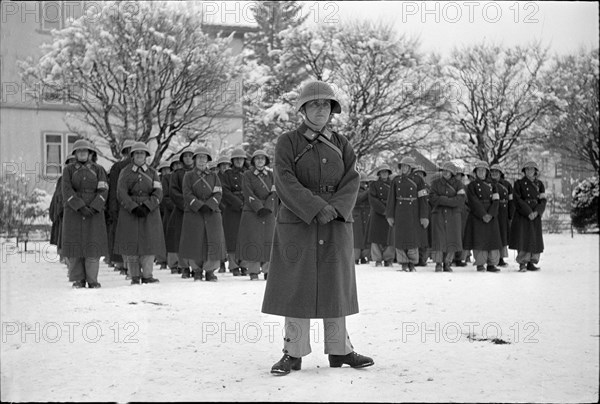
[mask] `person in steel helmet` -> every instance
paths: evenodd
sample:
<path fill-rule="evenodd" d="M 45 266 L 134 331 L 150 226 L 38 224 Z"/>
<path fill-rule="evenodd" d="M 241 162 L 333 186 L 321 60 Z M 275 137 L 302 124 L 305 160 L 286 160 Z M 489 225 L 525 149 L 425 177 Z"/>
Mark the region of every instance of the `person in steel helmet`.
<path fill-rule="evenodd" d="M 161 216 L 161 221 L 163 224 L 163 235 L 165 230 L 164 223 L 164 217 L 168 214 L 170 214 L 170 210 L 166 206 L 168 202 L 165 198 L 164 193 L 165 187 L 168 186 L 168 181 L 170 174 L 171 170 L 169 161 L 163 161 L 157 166 L 156 170 L 158 171 L 163 191 L 163 197 L 160 204 L 159 208 Z M 160 270 L 167 269 L 168 263 L 167 255 L 161 256 L 156 255 L 156 263 L 160 265 Z"/>
<path fill-rule="evenodd" d="M 392 171 L 389 165 L 383 164 L 376 169 L 377 180 L 369 183 L 368 202 L 370 207 L 369 218 L 366 234 L 366 239 L 370 246 L 371 257 L 376 267 L 381 266 L 392 267 L 395 256 L 395 248 L 389 239 L 390 227 L 385 217 L 385 213 L 391 182 L 390 178 Z"/>
<path fill-rule="evenodd" d="M 331 86 L 323 81 L 312 81 L 303 86 L 296 104 L 296 110 L 303 116 L 303 122 L 296 130 L 281 134 L 276 143 L 274 173 L 275 187 L 281 202 L 275 226 L 269 272 L 261 312 L 285 317 L 284 356 L 270 369 L 273 375 L 287 375 L 292 370 L 301 370 L 302 358 L 310 353 L 309 328 L 311 318 L 323 318 L 325 330 L 325 350 L 331 367 L 340 367 L 345 364 L 355 368 L 374 365 L 373 359 L 354 352 L 346 327 L 346 316 L 358 313 L 358 304 L 353 251 L 352 212 L 359 188 L 359 175 L 355 168 L 356 157 L 348 140 L 328 127 L 332 114 L 341 112 L 341 106 Z"/>
<path fill-rule="evenodd" d="M 354 258 L 356 265 L 369 263 L 370 257 L 370 246 L 366 241 L 366 232 L 369 219 L 370 206 L 369 203 L 369 180 L 367 174 L 364 172 L 360 172 L 360 187 L 355 205 L 353 211 Z"/>
<path fill-rule="evenodd" d="M 537 264 L 544 249 L 541 218 L 545 210 L 547 201 L 544 183 L 538 179 L 539 169 L 535 161 L 528 161 L 522 166 L 523 177 L 515 181 L 513 191 L 514 204 L 516 209 L 511 225 L 509 239 L 509 248 L 517 250 L 518 254 L 516 259 L 519 264 L 519 272 L 536 271 L 540 269 Z"/>
<path fill-rule="evenodd" d="M 512 204 L 513 195 L 512 186 L 506 181 L 502 179 L 503 174 L 503 170 L 499 164 L 490 165 L 490 180 L 496 187 L 500 197 L 499 202 L 498 220 L 499 224 L 502 243 L 502 248 L 500 252 L 499 267 L 504 267 L 508 265 L 504 260 L 508 255 L 509 231 L 512 212 L 510 208 Z"/>
<path fill-rule="evenodd" d="M 73 288 L 84 288 L 87 282 L 88 288 L 98 288 L 102 285 L 98 282 L 99 258 L 108 254 L 107 235 L 105 218 L 103 213 L 107 199 L 108 185 L 105 171 L 99 166 L 88 158 L 93 146 L 87 141 L 80 139 L 73 144 L 73 154 L 76 158 L 76 162 L 67 165 L 64 171 L 62 183 L 62 189 L 64 209 L 62 236 L 62 252 L 68 258 L 69 272 L 69 280 L 73 282 Z"/>

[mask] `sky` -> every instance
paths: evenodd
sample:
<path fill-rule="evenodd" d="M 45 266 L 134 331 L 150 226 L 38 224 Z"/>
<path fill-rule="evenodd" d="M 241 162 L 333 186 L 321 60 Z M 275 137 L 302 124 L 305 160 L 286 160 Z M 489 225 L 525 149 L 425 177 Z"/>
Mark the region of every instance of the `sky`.
<path fill-rule="evenodd" d="M 305 1 L 302 13 L 309 16 L 306 23 L 313 26 L 317 24 L 335 24 L 364 19 L 394 24 L 399 33 L 403 33 L 411 37 L 419 37 L 422 50 L 429 52 L 433 51 L 443 56 L 448 55 L 452 49 L 484 40 L 509 46 L 540 40 L 544 46 L 549 46 L 551 53 L 567 54 L 582 48 L 589 49 L 599 47 L 598 2 L 528 2 L 506 1 L 386 1 Z M 256 2 L 239 2 L 205 1 L 200 3 L 206 18 L 211 21 L 249 25 L 254 23 L 251 9 Z"/>

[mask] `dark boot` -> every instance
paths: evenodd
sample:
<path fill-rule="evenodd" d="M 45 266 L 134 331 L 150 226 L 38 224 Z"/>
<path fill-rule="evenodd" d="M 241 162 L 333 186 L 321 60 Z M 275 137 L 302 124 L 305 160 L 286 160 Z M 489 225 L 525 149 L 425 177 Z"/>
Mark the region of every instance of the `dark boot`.
<path fill-rule="evenodd" d="M 232 275 L 235 276 L 240 276 L 240 270 L 239 268 L 235 268 L 231 270 Z"/>
<path fill-rule="evenodd" d="M 369 261 L 366 257 L 362 257 L 364 258 L 361 258 L 361 264 L 368 264 L 369 262 Z"/>
<path fill-rule="evenodd" d="M 382 266 L 382 262 L 380 261 L 376 261 L 375 264 L 376 267 L 380 267 Z"/>
<path fill-rule="evenodd" d="M 520 263 L 518 272 L 527 272 L 527 264 L 525 263 Z"/>
<path fill-rule="evenodd" d="M 248 275 L 248 271 L 247 268 L 243 267 L 241 267 L 241 276 L 246 276 Z"/>
<path fill-rule="evenodd" d="M 251 273 L 250 275 L 250 279 L 251 281 L 254 280 L 258 280 L 259 276 L 258 274 Z"/>
<path fill-rule="evenodd" d="M 450 263 L 444 263 L 443 266 L 443 271 L 446 272 L 453 272 L 452 267 L 451 269 Z"/>
<path fill-rule="evenodd" d="M 222 261 L 221 261 L 219 270 L 217 271 L 220 273 L 224 273 L 226 272 L 225 263 Z"/>
<path fill-rule="evenodd" d="M 455 260 L 457 261 L 454 261 L 455 266 L 462 267 L 463 267 L 467 266 L 467 263 L 460 260 Z"/>
<path fill-rule="evenodd" d="M 477 271 L 480 272 L 486 272 L 486 270 L 485 266 L 481 265 L 477 265 Z"/>
<path fill-rule="evenodd" d="M 362 368 L 374 365 L 373 359 L 366 356 L 361 355 L 355 352 L 345 355 L 329 355 L 329 359 L 330 367 L 341 367 L 344 363 L 354 368 Z"/>
<path fill-rule="evenodd" d="M 416 272 L 416 269 L 415 264 L 411 263 L 408 263 L 408 268 L 409 272 Z"/>
<path fill-rule="evenodd" d="M 194 281 L 200 281 L 204 279 L 202 270 L 198 269 L 199 270 L 194 271 L 194 277 L 193 275 Z"/>
<path fill-rule="evenodd" d="M 278 362 L 274 364 L 270 372 L 275 375 L 285 375 L 289 374 L 291 370 L 301 370 L 302 358 L 296 358 L 291 356 L 285 353 L 282 358 Z"/>
<path fill-rule="evenodd" d="M 402 263 L 401 266 L 401 270 L 405 272 L 408 272 L 408 264 L 404 263 Z"/>
<path fill-rule="evenodd" d="M 81 280 L 79 281 L 75 281 L 72 285 L 72 287 L 76 289 L 81 288 L 85 288 L 86 284 L 85 280 Z"/>
<path fill-rule="evenodd" d="M 88 283 L 88 288 L 101 288 L 101 284 L 97 282 L 91 282 L 93 283 Z"/>
<path fill-rule="evenodd" d="M 127 269 L 125 268 L 120 268 L 120 275 L 125 275 L 126 277 L 127 273 Z"/>
<path fill-rule="evenodd" d="M 139 285 L 141 282 L 141 278 L 139 277 L 132 277 L 131 281 L 131 285 Z"/>
<path fill-rule="evenodd" d="M 391 267 L 393 266 L 392 262 L 388 261 L 384 261 L 384 267 Z"/>
<path fill-rule="evenodd" d="M 163 262 L 163 263 L 160 264 L 160 270 L 168 269 L 167 268 L 167 264 Z"/>
<path fill-rule="evenodd" d="M 263 276 L 264 276 L 264 280 L 267 280 L 268 276 L 268 273 L 264 273 Z"/>
<path fill-rule="evenodd" d="M 443 267 L 441 263 L 436 263 L 435 272 L 441 272 L 443 271 Z"/>
<path fill-rule="evenodd" d="M 487 265 L 487 268 L 486 268 L 488 272 L 499 272 L 500 270 L 500 268 L 499 268 L 494 265 Z"/>
<path fill-rule="evenodd" d="M 527 265 L 527 270 L 530 271 L 536 271 L 540 270 L 540 267 L 535 266 L 534 263 L 530 262 L 528 262 Z"/>
<path fill-rule="evenodd" d="M 498 265 L 499 267 L 503 267 L 507 266 L 507 263 L 502 259 L 504 258 L 500 258 Z"/>
<path fill-rule="evenodd" d="M 144 284 L 155 283 L 159 283 L 159 280 L 155 278 L 151 277 L 147 278 L 142 278 L 141 281 Z"/>
<path fill-rule="evenodd" d="M 189 268 L 184 268 L 181 276 L 183 279 L 187 279 L 191 277 L 191 273 Z"/>
<path fill-rule="evenodd" d="M 210 270 L 212 271 L 206 271 L 206 273 L 205 280 L 209 282 L 217 282 L 218 278 L 217 277 L 214 273 L 214 270 Z"/>
<path fill-rule="evenodd" d="M 179 272 L 178 268 L 171 268 L 171 274 L 178 274 Z"/>

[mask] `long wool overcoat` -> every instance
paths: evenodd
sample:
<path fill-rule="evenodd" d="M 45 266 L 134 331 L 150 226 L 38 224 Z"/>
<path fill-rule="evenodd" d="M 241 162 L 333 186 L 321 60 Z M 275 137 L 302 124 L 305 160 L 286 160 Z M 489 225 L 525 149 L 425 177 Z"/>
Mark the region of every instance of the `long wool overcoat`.
<path fill-rule="evenodd" d="M 232 253 L 236 253 L 236 246 L 244 202 L 243 189 L 243 184 L 245 168 L 232 167 L 223 174 L 224 179 L 222 183 L 223 191 L 223 203 L 225 207 L 223 214 L 223 224 L 225 236 L 227 252 Z"/>
<path fill-rule="evenodd" d="M 498 181 L 492 180 L 495 185 L 500 198 L 499 201 L 498 220 L 499 224 L 500 234 L 503 246 L 508 246 L 509 241 L 510 223 L 512 216 L 512 212 L 510 208 L 513 198 L 513 193 L 512 186 L 505 181 L 501 180 Z"/>
<path fill-rule="evenodd" d="M 187 259 L 191 259 L 199 263 L 210 261 L 220 261 L 225 258 L 226 252 L 221 213 L 219 206 L 222 196 L 222 186 L 217 174 L 206 170 L 202 171 L 195 167 L 190 171 L 186 172 L 183 181 L 184 211 L 179 250 L 179 257 Z M 202 206 L 207 206 L 209 211 L 201 211 Z"/>
<path fill-rule="evenodd" d="M 502 244 L 498 220 L 499 198 L 495 185 L 488 182 L 488 181 L 477 178 L 468 184 L 467 189 L 467 198 L 470 210 L 467 219 L 463 241 L 463 248 L 466 250 L 479 250 L 484 251 L 501 250 Z M 491 222 L 486 223 L 482 219 L 486 213 L 492 216 Z"/>
<path fill-rule="evenodd" d="M 117 197 L 118 181 L 121 170 L 132 162 L 131 157 L 127 157 L 122 160 L 116 162 L 111 166 L 108 177 L 108 184 L 109 188 L 108 190 L 107 209 L 108 231 L 108 237 L 109 253 L 111 254 L 110 258 L 112 262 L 123 262 L 123 258 L 114 252 L 114 244 L 118 219 L 118 215 L 120 210 Z"/>
<path fill-rule="evenodd" d="M 541 253 L 544 249 L 541 218 L 545 210 L 547 201 L 545 191 L 545 187 L 542 182 L 536 179 L 532 181 L 525 177 L 515 181 L 513 192 L 513 198 L 516 209 L 511 225 L 510 233 L 509 248 L 532 253 Z M 534 211 L 538 212 L 538 216 L 532 221 L 527 216 Z"/>
<path fill-rule="evenodd" d="M 178 253 L 179 251 L 181 232 L 183 222 L 184 208 L 185 205 L 183 195 L 183 180 L 185 173 L 193 168 L 192 167 L 183 167 L 172 172 L 169 182 L 169 198 L 173 204 L 173 208 L 168 221 L 166 233 L 166 251 L 172 253 Z"/>
<path fill-rule="evenodd" d="M 427 238 L 427 234 L 420 223 L 420 219 L 429 219 L 429 213 L 428 192 L 423 178 L 413 174 L 407 175 L 397 175 L 392 181 L 386 207 L 386 218 L 394 218 L 393 237 L 394 247 L 403 250 L 426 247 L 428 243 Z"/>
<path fill-rule="evenodd" d="M 163 192 L 163 198 L 161 202 L 162 210 L 161 215 L 163 226 L 163 232 L 166 241 L 167 236 L 168 222 L 173 209 L 174 209 L 174 205 L 170 197 L 169 193 L 171 173 L 169 173 L 162 176 L 161 181 Z"/>
<path fill-rule="evenodd" d="M 387 201 L 391 185 L 391 181 L 389 179 L 385 181 L 379 179 L 370 183 L 369 186 L 368 201 L 370 206 L 369 219 L 367 229 L 366 241 L 368 244 L 373 243 L 380 244 L 385 246 L 389 245 L 389 237 L 391 229 L 386 219 L 385 214 Z"/>
<path fill-rule="evenodd" d="M 62 247 L 60 242 L 62 229 L 62 219 L 64 211 L 62 196 L 62 176 L 60 176 L 57 181 L 54 193 L 49 208 L 49 216 L 52 223 L 50 238 L 50 245 L 56 245 L 59 250 Z"/>
<path fill-rule="evenodd" d="M 78 162 L 70 164 L 65 168 L 62 180 L 63 203 L 64 207 L 62 236 L 62 255 L 68 257 L 95 257 L 106 256 L 108 252 L 107 232 L 104 212 L 108 191 L 108 186 L 106 172 L 102 167 L 92 162 L 83 163 Z M 92 217 L 85 217 L 77 210 L 86 205 L 96 212 Z"/>
<path fill-rule="evenodd" d="M 160 255 L 164 256 L 166 254 L 163 228 L 159 208 L 163 192 L 159 175 L 155 169 L 146 165 L 140 166 L 131 163 L 120 171 L 117 188 L 117 196 L 120 207 L 114 247 L 115 253 L 125 256 Z M 150 211 L 147 216 L 140 218 L 133 214 L 132 209 L 144 204 Z"/>
<path fill-rule="evenodd" d="M 364 188 L 360 187 L 355 205 L 353 209 L 353 223 L 354 245 L 354 249 L 361 249 L 361 250 L 370 248 L 370 245 L 366 241 L 366 233 L 369 220 L 370 207 L 368 198 L 369 192 L 368 183 Z"/>
<path fill-rule="evenodd" d="M 266 168 L 262 172 L 255 169 L 247 170 L 244 174 L 243 186 L 244 202 L 235 254 L 238 259 L 255 262 L 268 262 L 270 258 L 275 221 L 276 207 L 278 200 L 275 190 L 273 172 Z M 263 208 L 269 209 L 270 213 L 261 217 L 257 215 L 258 211 Z"/>
<path fill-rule="evenodd" d="M 461 181 L 452 176 L 449 180 L 442 178 L 437 179 L 433 181 L 430 188 L 429 198 L 431 209 L 431 236 L 432 240 L 431 247 L 432 251 L 453 252 L 462 250 L 462 210 L 465 204 L 466 194 L 465 188 Z"/>
<path fill-rule="evenodd" d="M 359 175 L 355 168 L 356 157 L 351 146 L 346 138 L 334 132 L 327 131 L 331 142 L 340 150 L 340 154 L 324 142 L 317 142 L 295 162 L 296 158 L 307 148 L 310 139 L 316 139 L 316 134 L 302 124 L 297 130 L 285 133 L 279 137 L 276 145 L 274 175 L 277 194 L 281 202 L 274 233 L 271 263 L 262 309 L 264 313 L 301 318 L 334 318 L 358 313 L 358 305 L 353 254 L 352 212 L 359 187 Z M 317 222 L 316 216 L 328 203 L 338 211 L 338 217 L 323 226 Z"/>

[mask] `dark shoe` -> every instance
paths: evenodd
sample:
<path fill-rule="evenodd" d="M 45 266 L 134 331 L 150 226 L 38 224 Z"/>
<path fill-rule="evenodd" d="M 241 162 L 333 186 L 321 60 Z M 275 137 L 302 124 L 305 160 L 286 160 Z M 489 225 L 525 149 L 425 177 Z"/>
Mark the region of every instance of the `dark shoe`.
<path fill-rule="evenodd" d="M 285 375 L 289 374 L 291 370 L 301 370 L 302 358 L 296 358 L 291 356 L 285 353 L 282 358 L 276 363 L 275 363 L 271 369 L 271 373 L 275 375 Z"/>
<path fill-rule="evenodd" d="M 202 271 L 203 270 L 196 270 L 198 271 L 194 271 L 194 277 L 193 275 L 194 281 L 200 281 L 204 279 L 204 277 Z"/>
<path fill-rule="evenodd" d="M 527 264 L 525 263 L 521 263 L 519 267 L 518 273 L 519 272 L 527 272 Z"/>
<path fill-rule="evenodd" d="M 232 275 L 234 276 L 238 276 L 242 275 L 240 274 L 240 270 L 239 268 L 235 268 L 231 270 Z"/>
<path fill-rule="evenodd" d="M 123 268 L 121 268 L 120 271 L 120 275 L 125 275 L 126 277 L 127 273 L 127 269 Z"/>
<path fill-rule="evenodd" d="M 265 273 L 263 274 L 264 280 L 267 280 L 268 276 L 268 273 Z"/>
<path fill-rule="evenodd" d="M 453 271 L 449 263 L 444 263 L 443 266 L 443 271 L 446 272 L 453 272 Z"/>
<path fill-rule="evenodd" d="M 355 265 L 360 265 L 360 259 L 356 259 L 355 261 Z"/>
<path fill-rule="evenodd" d="M 369 261 L 366 257 L 362 257 L 364 258 L 361 258 L 361 264 L 368 264 L 369 262 Z"/>
<path fill-rule="evenodd" d="M 380 261 L 376 261 L 375 264 L 376 267 L 380 267 L 382 266 L 382 262 Z"/>
<path fill-rule="evenodd" d="M 206 273 L 205 280 L 208 282 L 217 282 L 218 279 L 216 275 L 214 275 L 214 271 L 206 271 Z"/>
<path fill-rule="evenodd" d="M 142 282 L 141 281 L 140 277 L 133 277 L 131 280 L 131 285 L 138 285 Z"/>
<path fill-rule="evenodd" d="M 186 279 L 190 278 L 191 276 L 191 274 L 189 268 L 185 268 L 182 273 L 181 278 Z"/>
<path fill-rule="evenodd" d="M 392 263 L 388 261 L 384 261 L 384 267 L 392 267 L 393 265 Z"/>
<path fill-rule="evenodd" d="M 155 278 L 151 277 L 149 278 L 142 278 L 141 281 L 143 284 L 154 283 L 159 283 L 159 280 Z"/>
<path fill-rule="evenodd" d="M 220 267 L 218 271 L 220 273 L 225 273 L 226 271 L 226 270 L 224 262 L 221 262 Z"/>
<path fill-rule="evenodd" d="M 344 363 L 354 368 L 361 368 L 370 366 L 374 365 L 373 359 L 366 356 L 361 355 L 355 352 L 345 355 L 329 355 L 329 361 L 330 367 L 341 367 Z"/>
<path fill-rule="evenodd" d="M 530 271 L 536 271 L 540 270 L 540 267 L 535 266 L 532 262 L 528 262 L 530 263 L 527 263 L 527 270 Z"/>
<path fill-rule="evenodd" d="M 248 275 L 247 268 L 241 267 L 241 276 L 246 276 Z"/>
<path fill-rule="evenodd" d="M 190 277 L 195 278 L 195 272 L 196 271 L 192 270 L 190 272 Z"/>
<path fill-rule="evenodd" d="M 494 265 L 487 265 L 487 271 L 490 272 L 499 272 L 500 270 L 500 268 L 499 268 Z"/>
<path fill-rule="evenodd" d="M 408 264 L 403 263 L 402 265 L 401 263 L 401 270 L 405 272 L 408 272 Z"/>
<path fill-rule="evenodd" d="M 508 265 L 501 257 L 498 264 L 499 267 L 504 267 Z"/>
<path fill-rule="evenodd" d="M 254 280 L 258 280 L 259 277 L 258 274 L 251 273 L 250 275 L 250 279 L 251 281 Z"/>
<path fill-rule="evenodd" d="M 177 269 L 178 273 L 177 271 L 178 274 L 182 274 L 183 270 L 183 268 L 179 267 Z"/>
<path fill-rule="evenodd" d="M 415 264 L 411 263 L 408 263 L 408 268 L 409 272 L 416 272 L 416 269 Z"/>
<path fill-rule="evenodd" d="M 462 267 L 468 266 L 467 265 L 467 263 L 460 260 L 456 260 L 458 261 L 454 261 L 455 266 Z"/>
<path fill-rule="evenodd" d="M 179 272 L 178 268 L 171 268 L 171 274 L 178 274 Z"/>
<path fill-rule="evenodd" d="M 443 269 L 442 264 L 438 263 L 436 263 L 435 272 L 443 272 Z"/>
<path fill-rule="evenodd" d="M 93 283 L 88 283 L 88 288 L 101 288 L 101 284 L 97 282 L 91 282 Z"/>
<path fill-rule="evenodd" d="M 80 280 L 82 281 L 75 281 L 72 285 L 72 287 L 77 289 L 80 288 L 85 288 L 86 284 L 85 280 Z"/>
<path fill-rule="evenodd" d="M 485 272 L 486 270 L 485 266 L 481 265 L 478 265 L 477 267 L 477 271 L 480 272 Z"/>
<path fill-rule="evenodd" d="M 158 269 L 162 270 L 167 269 L 167 264 L 165 263 L 161 263 L 160 266 L 160 268 Z"/>

